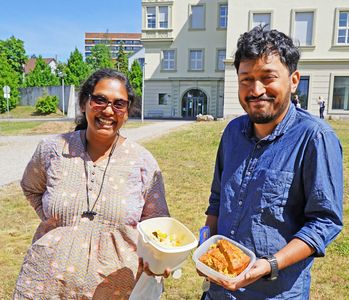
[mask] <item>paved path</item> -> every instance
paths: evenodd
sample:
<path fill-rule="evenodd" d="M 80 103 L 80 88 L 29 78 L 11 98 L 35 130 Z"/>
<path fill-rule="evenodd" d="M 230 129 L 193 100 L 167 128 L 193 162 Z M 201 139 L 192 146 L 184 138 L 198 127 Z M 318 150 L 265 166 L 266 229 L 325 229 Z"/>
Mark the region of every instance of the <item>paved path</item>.
<path fill-rule="evenodd" d="M 0 136 L 0 186 L 2 186 L 21 179 L 22 175 L 27 164 L 36 148 L 39 141 L 49 135 L 32 135 L 28 136 Z M 122 135 L 127 137 L 131 140 L 138 141 L 151 139 L 167 133 L 172 130 L 184 125 L 192 122 L 189 121 L 163 121 L 152 123 L 152 124 L 130 129 L 121 129 Z"/>

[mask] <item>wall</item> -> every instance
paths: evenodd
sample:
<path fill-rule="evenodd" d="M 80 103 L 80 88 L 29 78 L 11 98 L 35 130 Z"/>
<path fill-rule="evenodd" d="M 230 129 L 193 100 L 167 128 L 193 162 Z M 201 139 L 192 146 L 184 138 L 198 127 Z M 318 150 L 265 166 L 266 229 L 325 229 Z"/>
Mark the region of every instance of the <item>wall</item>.
<path fill-rule="evenodd" d="M 49 95 L 57 96 L 59 98 L 59 102 L 58 106 L 62 111 L 63 105 L 62 86 L 50 86 L 46 87 L 35 87 L 21 88 L 19 89 L 20 93 L 20 100 L 19 104 L 25 106 L 35 106 L 38 98 L 44 95 L 45 91 Z M 72 84 L 71 86 L 64 86 L 64 110 L 68 118 L 75 118 L 76 112 L 76 103 L 75 88 Z"/>

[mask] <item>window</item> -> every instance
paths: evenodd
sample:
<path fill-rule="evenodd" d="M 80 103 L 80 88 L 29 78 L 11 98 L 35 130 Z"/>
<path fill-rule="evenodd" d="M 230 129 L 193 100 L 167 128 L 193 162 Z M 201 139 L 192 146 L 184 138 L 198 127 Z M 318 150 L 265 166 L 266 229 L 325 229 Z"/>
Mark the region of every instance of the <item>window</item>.
<path fill-rule="evenodd" d="M 342 44 L 349 45 L 349 11 L 339 11 L 338 26 L 338 33 L 337 42 L 338 44 Z"/>
<path fill-rule="evenodd" d="M 156 28 L 156 8 L 154 7 L 147 7 L 147 28 Z"/>
<path fill-rule="evenodd" d="M 334 76 L 333 94 L 332 109 L 336 109 L 349 110 L 349 76 Z"/>
<path fill-rule="evenodd" d="M 299 98 L 301 106 L 301 108 L 305 109 L 309 109 L 308 108 L 309 88 L 310 78 L 309 76 L 301 76 L 300 79 L 297 89 L 295 94 L 297 94 Z"/>
<path fill-rule="evenodd" d="M 190 50 L 189 64 L 189 68 L 190 70 L 199 71 L 203 70 L 203 50 Z"/>
<path fill-rule="evenodd" d="M 175 50 L 164 50 L 163 52 L 162 69 L 163 70 L 175 70 L 176 65 L 175 62 Z"/>
<path fill-rule="evenodd" d="M 219 49 L 221 50 L 217 50 L 217 70 L 222 71 L 225 69 L 224 61 L 225 59 L 226 54 L 226 50 L 224 49 Z"/>
<path fill-rule="evenodd" d="M 219 19 L 218 28 L 224 29 L 227 28 L 228 12 L 228 8 L 227 4 L 220 4 L 219 7 Z"/>
<path fill-rule="evenodd" d="M 168 96 L 169 98 L 168 94 L 164 93 L 159 93 L 158 96 L 158 104 L 161 105 L 167 105 L 168 103 Z"/>
<path fill-rule="evenodd" d="M 301 47 L 302 46 L 309 46 L 313 45 L 313 31 L 314 13 L 312 12 L 296 12 L 295 15 L 295 27 L 294 36 L 299 42 Z"/>
<path fill-rule="evenodd" d="M 205 10 L 203 5 L 194 5 L 196 6 L 191 6 L 191 21 L 190 28 L 193 29 L 204 29 L 205 27 Z"/>
<path fill-rule="evenodd" d="M 252 25 L 252 29 L 253 28 L 260 25 L 263 26 L 267 25 L 266 26 L 265 29 L 268 30 L 270 30 L 271 20 L 271 14 L 269 13 L 253 13 Z"/>
<path fill-rule="evenodd" d="M 160 6 L 159 9 L 159 28 L 168 28 L 168 7 L 166 6 Z"/>

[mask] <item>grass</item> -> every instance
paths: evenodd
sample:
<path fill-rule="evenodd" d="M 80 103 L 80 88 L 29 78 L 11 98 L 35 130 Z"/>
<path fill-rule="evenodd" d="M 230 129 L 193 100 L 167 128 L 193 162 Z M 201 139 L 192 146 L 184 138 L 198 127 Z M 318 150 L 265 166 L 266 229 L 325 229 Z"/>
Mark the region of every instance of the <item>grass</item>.
<path fill-rule="evenodd" d="M 193 124 L 180 131 L 176 131 L 159 139 L 148 142 L 144 144 L 155 156 L 163 172 L 166 188 L 166 193 L 171 215 L 185 224 L 197 235 L 205 220 L 204 212 L 207 205 L 216 153 L 222 129 L 226 126 L 225 122 L 204 122 Z M 0 299 L 9 299 L 25 254 L 37 225 L 38 221 L 31 207 L 29 207 L 16 183 L 0 189 L 0 245 L 0 263 L 2 272 L 0 272 Z M 344 153 L 345 197 L 344 210 L 344 217 L 345 227 L 334 243 L 329 246 L 325 258 L 316 259 L 312 273 L 312 280 L 311 299 L 325 300 L 330 299 L 349 299 L 349 272 L 348 268 L 349 246 L 348 230 L 349 216 L 349 188 L 348 184 L 349 176 L 349 122 L 340 121 L 331 123 L 335 128 L 342 142 Z M 201 287 L 202 279 L 196 274 L 194 265 L 190 257 L 183 268 L 183 274 L 181 278 L 176 280 L 171 278 L 165 281 L 165 291 L 161 300 L 199 299 L 201 294 Z"/>
<path fill-rule="evenodd" d="M 42 119 L 47 118 L 63 118 L 62 112 L 58 111 L 57 109 L 56 113 L 52 113 L 47 115 L 38 114 L 36 111 L 34 106 L 17 106 L 17 107 L 11 110 L 9 114 L 7 112 L 3 113 L 0 114 L 0 119 L 6 119 L 10 116 L 11 120 L 13 118 L 25 118 L 23 119 L 29 118 L 33 118 L 33 117 Z"/>

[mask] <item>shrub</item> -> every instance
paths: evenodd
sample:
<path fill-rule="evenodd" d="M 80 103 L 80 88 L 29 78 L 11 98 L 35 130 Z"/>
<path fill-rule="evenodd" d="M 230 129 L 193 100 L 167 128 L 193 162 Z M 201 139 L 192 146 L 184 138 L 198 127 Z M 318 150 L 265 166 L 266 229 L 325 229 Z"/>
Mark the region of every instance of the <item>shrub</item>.
<path fill-rule="evenodd" d="M 46 114 L 55 113 L 59 102 L 59 100 L 57 96 L 44 95 L 38 99 L 35 107 L 37 112 L 41 114 Z"/>

